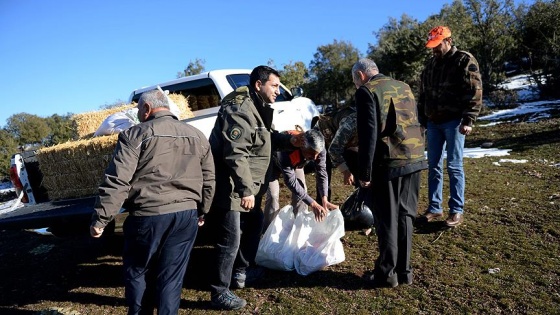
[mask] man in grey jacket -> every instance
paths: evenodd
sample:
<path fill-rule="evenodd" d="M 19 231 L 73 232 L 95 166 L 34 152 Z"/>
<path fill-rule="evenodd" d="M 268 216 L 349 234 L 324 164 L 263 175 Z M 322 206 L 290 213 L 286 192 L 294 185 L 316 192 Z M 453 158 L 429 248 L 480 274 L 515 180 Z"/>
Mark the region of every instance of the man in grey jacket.
<path fill-rule="evenodd" d="M 183 280 L 199 226 L 203 224 L 203 215 L 209 211 L 215 188 L 215 175 L 213 158 L 209 143 L 201 131 L 178 120 L 169 110 L 169 98 L 158 89 L 143 93 L 138 102 L 138 118 L 142 123 L 125 130 L 119 134 L 117 145 L 100 188 L 90 229 L 91 236 L 101 237 L 104 228 L 119 212 L 122 206 L 129 214 L 123 226 L 125 241 L 123 260 L 125 279 L 125 295 L 129 310 L 128 314 L 152 314 L 155 307 L 159 314 L 178 314 Z"/>

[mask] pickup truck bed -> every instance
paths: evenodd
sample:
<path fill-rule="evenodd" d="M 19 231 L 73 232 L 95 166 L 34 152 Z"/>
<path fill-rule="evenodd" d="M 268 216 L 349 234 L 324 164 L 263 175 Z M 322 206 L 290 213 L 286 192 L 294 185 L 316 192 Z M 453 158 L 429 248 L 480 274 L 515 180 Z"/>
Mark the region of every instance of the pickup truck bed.
<path fill-rule="evenodd" d="M 55 228 L 64 228 L 70 230 L 89 226 L 89 221 L 93 212 L 96 196 L 83 198 L 58 201 L 52 201 L 44 202 L 34 205 L 28 205 L 0 215 L 0 230 L 11 229 L 35 229 L 48 227 Z M 65 224 L 70 224 L 70 221 L 73 226 L 65 226 Z M 83 222 L 85 225 L 79 224 Z"/>

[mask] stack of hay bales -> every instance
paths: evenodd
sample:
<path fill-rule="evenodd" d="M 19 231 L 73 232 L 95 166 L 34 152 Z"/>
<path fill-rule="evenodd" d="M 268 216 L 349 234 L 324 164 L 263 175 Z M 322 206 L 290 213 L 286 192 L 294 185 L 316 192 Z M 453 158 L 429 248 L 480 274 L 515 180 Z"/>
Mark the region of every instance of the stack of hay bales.
<path fill-rule="evenodd" d="M 105 119 L 112 114 L 135 107 L 137 104 L 129 104 L 113 108 L 92 112 L 77 114 L 72 117 L 74 132 L 76 140 L 40 149 L 36 154 L 43 177 L 43 185 L 47 190 L 49 199 L 56 200 L 76 198 L 97 195 L 99 185 L 103 179 L 105 170 L 111 159 L 118 138 L 117 134 L 107 136 L 93 137 L 93 134 Z M 179 108 L 180 112 L 179 119 L 185 119 L 193 116 L 185 97 L 179 94 L 170 94 L 170 98 Z"/>

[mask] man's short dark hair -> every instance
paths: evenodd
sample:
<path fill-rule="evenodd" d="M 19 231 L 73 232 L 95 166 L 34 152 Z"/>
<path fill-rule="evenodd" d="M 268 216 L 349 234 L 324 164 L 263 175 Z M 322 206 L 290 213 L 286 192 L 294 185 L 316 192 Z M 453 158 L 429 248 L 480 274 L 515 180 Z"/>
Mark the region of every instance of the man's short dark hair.
<path fill-rule="evenodd" d="M 274 69 L 268 66 L 260 65 L 262 66 L 258 66 L 253 69 L 250 75 L 250 87 L 254 87 L 256 82 L 259 80 L 264 84 L 269 78 L 270 74 L 273 74 L 279 77 L 280 77 L 280 74 Z"/>

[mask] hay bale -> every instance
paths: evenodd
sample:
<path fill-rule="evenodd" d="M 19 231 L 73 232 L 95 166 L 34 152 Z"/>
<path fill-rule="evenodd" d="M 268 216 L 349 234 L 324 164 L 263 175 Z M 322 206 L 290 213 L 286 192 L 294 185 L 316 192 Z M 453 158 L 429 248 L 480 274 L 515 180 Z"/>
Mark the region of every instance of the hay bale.
<path fill-rule="evenodd" d="M 43 185 L 47 190 L 47 194 L 51 200 L 57 200 L 83 197 L 97 195 L 99 185 L 103 179 L 105 171 L 112 157 L 118 138 L 117 134 L 107 136 L 91 137 L 105 119 L 112 114 L 138 106 L 134 103 L 107 109 L 74 115 L 72 119 L 76 140 L 40 149 L 36 154 L 43 177 Z M 180 94 L 170 94 L 170 98 L 179 108 L 179 119 L 186 119 L 194 116 L 190 109 L 186 98 Z"/>
<path fill-rule="evenodd" d="M 189 118 L 194 117 L 187 98 L 181 94 L 169 94 L 169 98 L 177 105 L 180 111 L 179 117 L 179 120 L 183 120 Z"/>
<path fill-rule="evenodd" d="M 74 131 L 74 140 L 91 138 L 95 132 L 106 118 L 113 114 L 133 108 L 137 106 L 137 103 L 132 103 L 102 110 L 82 113 L 73 115 L 71 119 Z M 194 116 L 189 106 L 187 99 L 182 94 L 170 94 L 169 98 L 178 106 L 180 113 L 178 118 L 181 120 L 189 118 Z"/>
<path fill-rule="evenodd" d="M 99 186 L 104 177 L 104 173 L 110 161 L 118 139 L 118 135 L 105 136 L 75 141 L 71 141 L 54 146 L 40 149 L 36 155 L 39 163 L 39 167 L 43 175 L 43 184 L 47 191 L 48 195 L 51 200 L 55 200 L 75 198 L 97 195 Z"/>
<path fill-rule="evenodd" d="M 115 113 L 122 111 L 127 110 L 136 106 L 136 104 L 128 104 L 119 106 L 102 110 L 82 113 L 73 115 L 71 119 L 74 131 L 74 140 L 80 139 L 87 138 L 91 137 L 105 119 L 109 116 Z"/>

